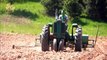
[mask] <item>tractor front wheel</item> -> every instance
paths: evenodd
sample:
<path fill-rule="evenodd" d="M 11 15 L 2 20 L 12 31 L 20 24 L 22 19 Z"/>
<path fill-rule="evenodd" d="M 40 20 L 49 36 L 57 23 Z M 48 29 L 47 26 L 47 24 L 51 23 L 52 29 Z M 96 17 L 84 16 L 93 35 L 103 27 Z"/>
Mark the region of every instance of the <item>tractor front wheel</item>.
<path fill-rule="evenodd" d="M 59 50 L 64 50 L 64 39 L 60 39 L 62 40 L 59 42 Z"/>
<path fill-rule="evenodd" d="M 54 51 L 58 51 L 58 41 L 59 40 L 55 39 L 53 41 L 53 49 Z"/>

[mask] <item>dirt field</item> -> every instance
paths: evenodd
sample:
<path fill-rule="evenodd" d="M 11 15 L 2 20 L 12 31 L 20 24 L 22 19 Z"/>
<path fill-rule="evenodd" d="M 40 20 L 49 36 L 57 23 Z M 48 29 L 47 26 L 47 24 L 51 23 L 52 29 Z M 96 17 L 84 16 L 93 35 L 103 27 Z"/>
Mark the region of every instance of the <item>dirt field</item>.
<path fill-rule="evenodd" d="M 82 52 L 75 52 L 71 49 L 70 48 L 66 48 L 66 51 L 62 51 L 58 52 L 50 51 L 42 52 L 41 49 L 40 44 L 38 39 L 40 38 L 38 37 L 33 35 L 25 34 L 27 35 L 23 34 L 14 34 L 16 33 L 12 34 L 13 33 L 6 34 L 2 33 L 1 35 L 0 33 L 0 60 L 107 60 L 107 37 L 98 37 L 98 40 L 96 44 L 95 48 L 87 48 L 86 50 L 82 50 Z M 90 39 L 94 39 L 94 37 L 90 37 Z"/>

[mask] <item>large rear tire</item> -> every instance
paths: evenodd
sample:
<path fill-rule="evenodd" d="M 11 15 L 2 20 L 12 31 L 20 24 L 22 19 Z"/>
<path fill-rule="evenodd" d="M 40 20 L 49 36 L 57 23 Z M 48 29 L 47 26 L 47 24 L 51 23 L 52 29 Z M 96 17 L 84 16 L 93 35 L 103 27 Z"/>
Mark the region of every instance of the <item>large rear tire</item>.
<path fill-rule="evenodd" d="M 74 37 L 76 37 L 75 46 L 75 51 L 81 51 L 82 49 L 82 30 L 81 29 L 76 33 L 78 34 Z"/>
<path fill-rule="evenodd" d="M 48 26 L 45 26 L 43 30 L 43 32 L 40 36 L 41 41 L 40 39 L 41 45 L 42 52 L 43 51 L 49 51 L 49 44 L 48 35 L 49 31 L 48 30 Z"/>

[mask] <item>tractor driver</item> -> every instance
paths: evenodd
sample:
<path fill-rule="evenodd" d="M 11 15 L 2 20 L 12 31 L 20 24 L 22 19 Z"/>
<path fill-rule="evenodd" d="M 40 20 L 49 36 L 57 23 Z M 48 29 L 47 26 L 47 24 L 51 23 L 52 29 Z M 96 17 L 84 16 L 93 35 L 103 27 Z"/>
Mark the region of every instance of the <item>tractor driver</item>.
<path fill-rule="evenodd" d="M 66 31 L 68 26 L 67 24 L 68 20 L 68 16 L 66 15 L 64 10 L 61 10 L 61 13 L 58 18 L 62 21 L 65 22 L 66 27 Z"/>
<path fill-rule="evenodd" d="M 68 16 L 66 15 L 64 10 L 61 10 L 61 14 L 59 15 L 59 19 L 63 21 L 67 24 L 68 20 Z"/>

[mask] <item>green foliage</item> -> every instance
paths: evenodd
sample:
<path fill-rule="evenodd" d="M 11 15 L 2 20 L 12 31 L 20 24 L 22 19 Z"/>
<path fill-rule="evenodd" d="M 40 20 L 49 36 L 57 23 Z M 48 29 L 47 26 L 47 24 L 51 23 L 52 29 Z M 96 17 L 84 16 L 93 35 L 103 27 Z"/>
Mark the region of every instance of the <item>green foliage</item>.
<path fill-rule="evenodd" d="M 14 3 L 17 2 L 15 3 L 20 3 L 31 2 L 39 2 L 41 0 L 0 0 L 0 2 L 7 2 L 12 3 L 10 2 Z"/>
<path fill-rule="evenodd" d="M 69 15 L 73 17 L 78 16 L 80 16 L 82 12 L 83 8 L 81 4 L 78 3 L 78 0 L 41 0 L 41 3 L 46 7 L 46 11 L 48 15 L 54 16 L 55 14 L 55 10 L 58 9 L 58 12 L 62 9 L 66 10 L 69 14 Z"/>
<path fill-rule="evenodd" d="M 97 0 L 91 0 L 89 1 L 87 6 L 89 7 L 87 13 L 88 11 L 88 16 L 91 18 L 98 18 L 99 17 L 98 14 L 99 16 L 98 12 L 96 4 L 97 6 L 96 1 Z"/>
<path fill-rule="evenodd" d="M 5 9 L 6 4 L 2 3 L 0 3 L 0 15 L 6 13 L 6 7 Z"/>
<path fill-rule="evenodd" d="M 45 7 L 46 9 L 46 13 L 51 16 L 55 16 L 55 11 L 57 8 L 58 12 L 61 8 L 62 10 L 63 5 L 63 1 L 61 0 L 41 0 L 41 2 Z"/>
<path fill-rule="evenodd" d="M 88 16 L 93 19 L 101 19 L 103 21 L 107 21 L 106 18 L 107 20 L 107 7 L 106 9 L 107 5 L 107 0 L 89 0 L 88 2 L 87 0 L 86 7 L 89 7 L 85 9 L 87 9 Z"/>
<path fill-rule="evenodd" d="M 66 10 L 68 11 L 69 15 L 73 17 L 80 16 L 82 12 L 82 5 L 77 2 L 79 1 L 69 1 L 69 2 L 65 4 Z"/>

